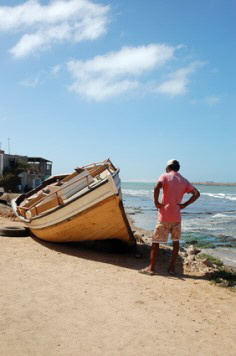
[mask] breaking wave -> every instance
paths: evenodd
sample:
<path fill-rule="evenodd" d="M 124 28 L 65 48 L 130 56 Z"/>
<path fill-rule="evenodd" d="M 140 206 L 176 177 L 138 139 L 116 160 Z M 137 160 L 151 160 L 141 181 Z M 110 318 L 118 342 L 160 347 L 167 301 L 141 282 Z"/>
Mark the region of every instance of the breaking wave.
<path fill-rule="evenodd" d="M 153 197 L 153 191 L 149 190 L 140 190 L 126 189 L 122 189 L 122 193 L 130 196 L 144 197 L 151 198 Z"/>
<path fill-rule="evenodd" d="M 201 193 L 201 195 L 203 195 L 218 199 L 224 199 L 234 201 L 236 201 L 236 194 L 232 194 L 220 193 Z"/>

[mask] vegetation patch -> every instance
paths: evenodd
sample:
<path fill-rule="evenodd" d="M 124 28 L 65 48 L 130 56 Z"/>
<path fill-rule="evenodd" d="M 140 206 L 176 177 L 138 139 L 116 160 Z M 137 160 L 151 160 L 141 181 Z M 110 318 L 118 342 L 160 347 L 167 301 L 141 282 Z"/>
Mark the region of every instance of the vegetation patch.
<path fill-rule="evenodd" d="M 216 271 L 212 274 L 210 278 L 212 282 L 213 283 L 222 287 L 229 287 L 233 290 L 236 291 L 236 273 L 234 270 L 228 269 L 225 267 L 223 268 L 222 268 L 218 271 Z"/>
<path fill-rule="evenodd" d="M 220 259 L 208 254 L 202 253 L 198 255 L 198 259 L 199 258 L 207 262 L 209 266 L 213 266 L 214 265 L 218 267 L 223 267 L 223 263 Z"/>
<path fill-rule="evenodd" d="M 220 259 L 208 254 L 202 253 L 197 256 L 197 259 L 201 261 L 201 263 L 209 267 L 211 271 L 208 274 L 210 281 L 214 284 L 222 287 L 229 288 L 234 291 L 236 291 L 236 270 L 233 269 L 229 267 L 224 266 L 223 262 Z"/>

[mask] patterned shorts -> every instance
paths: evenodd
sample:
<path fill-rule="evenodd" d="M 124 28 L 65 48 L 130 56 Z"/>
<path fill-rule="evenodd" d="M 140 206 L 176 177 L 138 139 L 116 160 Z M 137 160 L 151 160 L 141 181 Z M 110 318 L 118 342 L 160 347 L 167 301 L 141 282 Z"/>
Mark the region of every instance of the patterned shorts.
<path fill-rule="evenodd" d="M 181 234 L 181 222 L 174 223 L 168 222 L 158 222 L 156 226 L 153 234 L 152 241 L 154 243 L 166 243 L 168 240 L 168 236 L 170 233 L 172 240 L 173 241 L 179 241 Z"/>

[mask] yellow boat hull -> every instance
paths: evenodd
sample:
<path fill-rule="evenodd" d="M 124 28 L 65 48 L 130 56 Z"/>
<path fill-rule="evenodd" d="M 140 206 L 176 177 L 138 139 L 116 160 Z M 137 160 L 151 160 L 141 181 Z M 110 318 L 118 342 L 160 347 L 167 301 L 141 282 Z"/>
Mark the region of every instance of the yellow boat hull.
<path fill-rule="evenodd" d="M 48 227 L 37 229 L 30 227 L 31 232 L 37 237 L 44 240 L 52 242 L 73 242 L 93 240 L 114 239 L 118 239 L 132 243 L 133 239 L 133 235 L 123 208 L 123 204 L 119 196 L 112 196 L 84 211 L 57 224 Z"/>
<path fill-rule="evenodd" d="M 71 174 L 51 177 L 40 186 L 28 193 L 20 196 L 16 199 L 12 201 L 12 207 L 16 214 L 25 224 L 35 236 L 41 239 L 52 242 L 73 242 L 93 240 L 116 239 L 132 243 L 135 241 L 122 203 L 121 184 L 119 176 L 119 170 L 114 167 L 110 160 L 106 160 L 101 163 L 93 164 L 78 168 Z"/>

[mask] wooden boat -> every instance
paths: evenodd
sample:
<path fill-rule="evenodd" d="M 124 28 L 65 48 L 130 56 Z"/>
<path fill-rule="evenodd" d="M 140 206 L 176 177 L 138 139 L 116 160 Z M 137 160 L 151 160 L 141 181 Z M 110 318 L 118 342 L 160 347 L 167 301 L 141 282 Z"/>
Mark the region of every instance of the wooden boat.
<path fill-rule="evenodd" d="M 119 171 L 109 159 L 99 163 L 95 163 L 81 167 L 75 169 L 74 173 L 61 175 L 53 176 L 46 180 L 39 186 L 28 193 L 20 195 L 16 199 L 12 200 L 12 207 L 15 213 L 24 223 L 37 238 L 52 242 L 65 242 L 110 239 L 118 239 L 126 242 L 130 244 L 134 244 L 134 239 L 123 205 L 121 191 L 121 184 L 119 176 Z"/>

